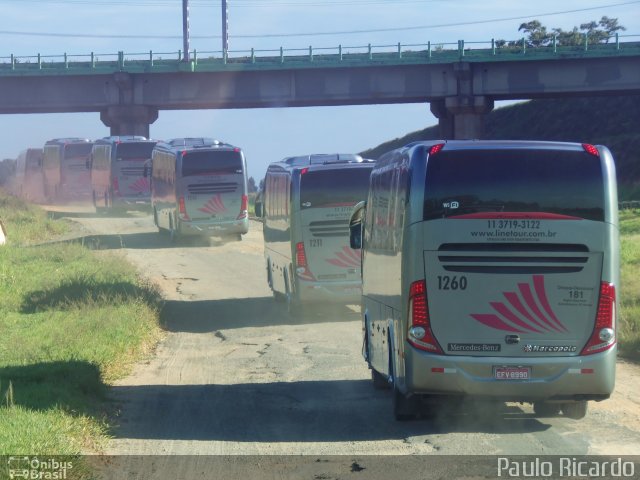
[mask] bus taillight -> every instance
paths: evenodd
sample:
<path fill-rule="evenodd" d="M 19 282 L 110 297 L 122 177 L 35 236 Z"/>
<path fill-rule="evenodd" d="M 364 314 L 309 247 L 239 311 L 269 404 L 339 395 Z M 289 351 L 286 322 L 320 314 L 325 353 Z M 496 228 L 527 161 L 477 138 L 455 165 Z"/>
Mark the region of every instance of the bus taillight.
<path fill-rule="evenodd" d="M 305 247 L 303 242 L 298 242 L 296 245 L 296 270 L 298 277 L 304 280 L 315 280 L 314 276 L 310 271 L 308 267 L 308 263 L 306 255 Z"/>
<path fill-rule="evenodd" d="M 436 154 L 442 150 L 444 148 L 445 144 L 444 143 L 440 143 L 432 146 L 431 147 L 429 150 L 428 154 L 431 156 Z"/>
<path fill-rule="evenodd" d="M 580 355 L 588 355 L 604 351 L 612 347 L 616 343 L 615 320 L 615 286 L 607 282 L 602 282 L 601 285 L 597 311 L 596 322 L 591 337 L 582 351 Z"/>
<path fill-rule="evenodd" d="M 190 219 L 186 211 L 186 208 L 184 196 L 180 196 L 179 199 L 179 213 L 183 220 L 189 221 Z"/>
<path fill-rule="evenodd" d="M 583 149 L 588 153 L 594 156 L 599 157 L 599 153 L 598 149 L 594 145 L 588 144 L 582 144 Z"/>
<path fill-rule="evenodd" d="M 425 279 L 411 283 L 409 294 L 409 319 L 411 323 L 408 326 L 408 341 L 415 347 L 433 353 L 443 353 L 431 329 L 427 298 L 426 284 Z"/>
<path fill-rule="evenodd" d="M 246 195 L 242 195 L 241 200 L 241 205 L 240 212 L 236 219 L 241 220 L 247 218 L 248 214 L 248 196 Z"/>

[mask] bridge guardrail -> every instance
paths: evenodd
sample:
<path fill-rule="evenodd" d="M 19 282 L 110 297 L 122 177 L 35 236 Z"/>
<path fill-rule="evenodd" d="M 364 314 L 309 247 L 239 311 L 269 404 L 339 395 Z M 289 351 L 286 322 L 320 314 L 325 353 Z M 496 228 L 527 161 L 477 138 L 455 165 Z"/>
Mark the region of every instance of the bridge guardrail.
<path fill-rule="evenodd" d="M 615 35 L 606 43 L 589 44 L 587 36 L 583 45 L 564 46 L 555 44 L 537 47 L 528 46 L 526 39 L 508 42 L 494 40 L 470 42 L 460 40 L 456 43 L 397 44 L 377 45 L 293 48 L 216 51 L 190 51 L 186 62 L 182 50 L 172 52 L 112 53 L 103 53 L 48 55 L 19 55 L 0 56 L 0 76 L 23 75 L 51 75 L 108 73 L 117 71 L 142 72 L 217 71 L 244 69 L 270 69 L 284 67 L 344 66 L 403 63 L 449 63 L 457 61 L 495 61 L 555 59 L 640 55 L 640 35 Z"/>

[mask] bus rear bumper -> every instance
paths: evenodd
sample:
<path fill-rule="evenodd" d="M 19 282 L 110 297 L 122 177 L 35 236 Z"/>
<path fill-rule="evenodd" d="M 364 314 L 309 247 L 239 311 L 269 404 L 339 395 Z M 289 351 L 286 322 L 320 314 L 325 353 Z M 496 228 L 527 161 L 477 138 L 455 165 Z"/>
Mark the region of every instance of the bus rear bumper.
<path fill-rule="evenodd" d="M 604 400 L 613 392 L 615 382 L 616 346 L 602 353 L 584 356 L 562 357 L 478 357 L 428 354 L 407 346 L 405 353 L 405 364 L 404 393 L 464 395 L 495 398 L 503 401 L 580 400 Z M 528 372 L 528 378 L 515 380 L 497 378 L 496 370 L 514 366 L 521 372 Z"/>
<path fill-rule="evenodd" d="M 299 281 L 298 286 L 299 292 L 298 296 L 301 302 L 327 302 L 345 304 L 360 304 L 362 292 L 361 282 L 329 282 L 307 281 Z"/>
<path fill-rule="evenodd" d="M 249 229 L 249 222 L 248 217 L 244 219 L 213 223 L 209 222 L 189 222 L 181 221 L 179 225 L 179 232 L 181 235 L 222 236 L 238 234 L 246 234 Z"/>

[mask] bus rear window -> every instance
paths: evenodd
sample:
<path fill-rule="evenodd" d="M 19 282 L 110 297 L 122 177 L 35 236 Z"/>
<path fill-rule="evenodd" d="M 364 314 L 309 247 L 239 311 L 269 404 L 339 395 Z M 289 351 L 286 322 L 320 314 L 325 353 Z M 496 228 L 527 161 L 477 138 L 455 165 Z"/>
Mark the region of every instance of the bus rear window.
<path fill-rule="evenodd" d="M 125 143 L 117 144 L 116 157 L 117 160 L 145 160 L 150 158 L 155 144 L 151 142 L 146 142 L 144 143 Z"/>
<path fill-rule="evenodd" d="M 78 158 L 87 157 L 91 152 L 93 144 L 91 143 L 80 143 L 76 144 L 68 144 L 64 146 L 64 158 Z"/>
<path fill-rule="evenodd" d="M 185 155 L 182 160 L 182 176 L 188 176 L 210 174 L 241 174 L 243 170 L 241 153 L 237 151 L 222 150 L 220 151 L 200 151 L 190 152 Z"/>
<path fill-rule="evenodd" d="M 428 220 L 468 214 L 488 212 L 544 212 L 600 221 L 604 221 L 604 189 L 600 158 L 580 151 L 538 150 L 467 150 L 449 151 L 445 150 L 429 158 L 427 167 L 424 206 L 424 219 Z"/>
<path fill-rule="evenodd" d="M 300 185 L 300 200 L 302 208 L 324 207 L 346 205 L 353 205 L 367 198 L 371 168 L 346 168 L 344 169 L 316 170 L 308 171 L 301 176 Z"/>

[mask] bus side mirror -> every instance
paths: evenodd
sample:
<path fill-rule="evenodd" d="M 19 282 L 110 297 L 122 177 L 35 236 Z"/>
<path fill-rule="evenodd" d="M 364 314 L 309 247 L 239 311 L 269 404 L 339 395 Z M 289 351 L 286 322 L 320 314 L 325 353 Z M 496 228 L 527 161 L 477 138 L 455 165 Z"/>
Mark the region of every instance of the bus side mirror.
<path fill-rule="evenodd" d="M 261 202 L 262 201 L 256 200 L 255 205 L 255 213 L 256 217 L 261 218 L 263 217 L 263 203 Z"/>
<path fill-rule="evenodd" d="M 92 159 L 90 158 L 88 159 L 87 159 L 85 163 L 86 169 L 89 169 L 89 171 L 92 167 Z"/>
<path fill-rule="evenodd" d="M 144 178 L 148 178 L 149 176 L 149 166 L 147 165 L 146 164 L 143 168 L 143 176 Z"/>
<path fill-rule="evenodd" d="M 354 208 L 349 224 L 349 231 L 350 247 L 353 249 L 362 249 L 362 238 L 363 222 L 366 204 L 367 203 L 363 201 L 358 203 Z"/>

